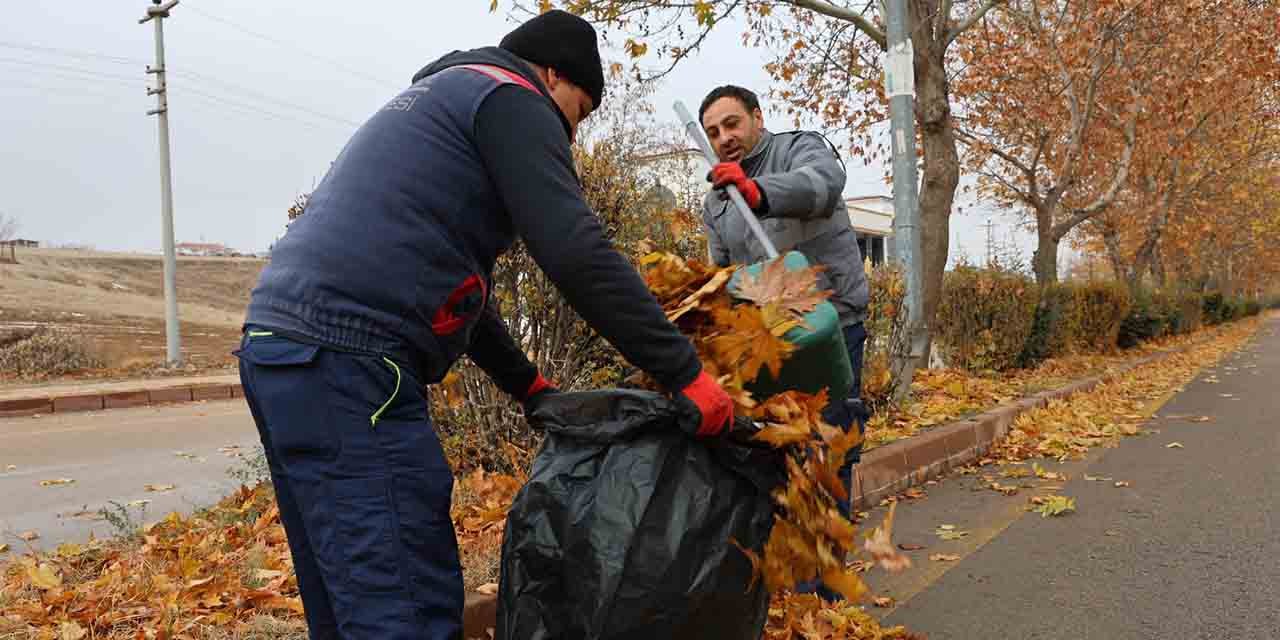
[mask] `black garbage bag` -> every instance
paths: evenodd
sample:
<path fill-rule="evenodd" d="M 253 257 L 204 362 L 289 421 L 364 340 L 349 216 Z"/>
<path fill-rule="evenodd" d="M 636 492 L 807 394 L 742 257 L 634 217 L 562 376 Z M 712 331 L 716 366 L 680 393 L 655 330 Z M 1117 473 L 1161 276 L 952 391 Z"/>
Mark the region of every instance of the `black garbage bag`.
<path fill-rule="evenodd" d="M 535 460 L 528 484 L 518 493 L 509 512 L 502 551 L 496 635 L 498 640 L 757 640 L 767 620 L 768 595 L 745 555 L 729 541 L 760 552 L 774 523 L 770 493 L 785 477 L 781 455 L 748 439 L 751 424 L 738 423 L 738 433 L 710 444 L 696 441 L 679 429 L 677 405 L 659 394 L 640 391 L 610 390 L 553 395 L 532 413 L 531 422 L 547 431 L 545 441 Z"/>

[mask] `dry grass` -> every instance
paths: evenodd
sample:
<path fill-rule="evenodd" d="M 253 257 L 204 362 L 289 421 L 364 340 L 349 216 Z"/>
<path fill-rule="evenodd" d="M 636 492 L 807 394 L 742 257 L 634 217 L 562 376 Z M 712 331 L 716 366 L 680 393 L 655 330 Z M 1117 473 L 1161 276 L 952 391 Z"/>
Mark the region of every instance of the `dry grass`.
<path fill-rule="evenodd" d="M 47 378 L 103 367 L 104 362 L 98 351 L 81 335 L 68 331 L 45 328 L 15 331 L 6 336 L 0 336 L 0 373 L 20 378 Z"/>

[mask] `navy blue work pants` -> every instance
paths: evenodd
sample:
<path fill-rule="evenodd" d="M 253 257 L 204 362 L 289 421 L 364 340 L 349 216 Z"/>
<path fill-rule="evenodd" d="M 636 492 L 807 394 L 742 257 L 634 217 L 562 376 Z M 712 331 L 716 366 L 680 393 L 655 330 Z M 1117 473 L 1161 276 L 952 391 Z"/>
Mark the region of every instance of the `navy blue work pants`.
<path fill-rule="evenodd" d="M 286 339 L 264 330 L 249 332 L 237 353 L 245 395 L 264 446 L 301 593 L 311 639 L 460 639 L 464 593 L 456 539 L 449 515 L 453 476 L 431 422 L 423 387 L 408 369 L 381 357 L 335 351 Z"/>
<path fill-rule="evenodd" d="M 848 350 L 853 374 L 853 385 L 847 398 L 832 398 L 823 412 L 824 419 L 833 426 L 837 426 L 847 431 L 855 426 L 865 436 L 865 413 L 860 399 L 861 389 L 861 377 L 865 344 L 867 336 L 863 323 L 843 328 L 846 346 Z M 848 490 L 852 491 L 852 479 L 853 467 L 860 459 L 861 443 L 848 453 L 844 464 L 839 468 L 838 477 Z M 811 593 L 816 592 L 831 602 L 842 598 L 820 582 L 807 582 L 798 585 L 796 591 L 800 593 Z M 837 501 L 837 506 L 842 515 L 851 519 L 851 505 L 848 499 Z"/>

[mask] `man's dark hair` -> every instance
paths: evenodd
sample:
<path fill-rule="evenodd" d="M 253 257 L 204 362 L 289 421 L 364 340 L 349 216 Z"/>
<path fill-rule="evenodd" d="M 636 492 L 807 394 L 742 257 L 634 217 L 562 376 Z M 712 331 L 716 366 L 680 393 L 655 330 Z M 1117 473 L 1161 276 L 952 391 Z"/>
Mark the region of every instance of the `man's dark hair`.
<path fill-rule="evenodd" d="M 702 102 L 699 111 L 699 119 L 700 123 L 708 107 L 721 98 L 734 98 L 745 106 L 749 114 L 760 108 L 760 104 L 757 95 L 753 92 L 745 88 L 733 85 L 725 85 L 716 88 L 710 92 Z"/>

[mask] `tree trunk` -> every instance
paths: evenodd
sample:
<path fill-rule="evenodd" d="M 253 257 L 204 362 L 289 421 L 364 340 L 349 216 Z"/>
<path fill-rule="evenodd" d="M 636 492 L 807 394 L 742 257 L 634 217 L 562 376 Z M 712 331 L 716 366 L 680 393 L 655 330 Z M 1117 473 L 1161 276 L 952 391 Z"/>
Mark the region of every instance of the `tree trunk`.
<path fill-rule="evenodd" d="M 923 321 L 930 327 L 941 299 L 942 284 L 949 253 L 949 220 L 952 210 L 955 192 L 959 183 L 959 159 L 949 100 L 949 85 L 941 53 L 926 57 L 923 67 L 917 67 L 917 97 L 916 112 L 917 122 L 922 134 L 923 164 L 921 191 L 919 196 L 921 249 L 923 254 Z M 923 368 L 928 366 L 929 340 L 926 344 L 923 361 L 917 365 Z"/>
<path fill-rule="evenodd" d="M 1058 271 L 1057 260 L 1060 241 L 1047 229 L 1042 228 L 1038 232 L 1037 248 L 1033 256 L 1033 268 L 1037 283 L 1042 286 L 1058 282 Z"/>

